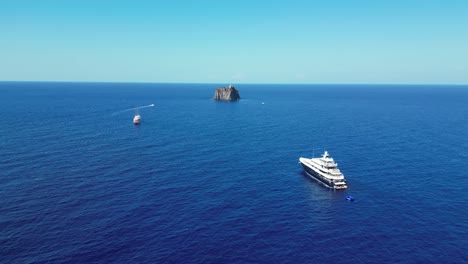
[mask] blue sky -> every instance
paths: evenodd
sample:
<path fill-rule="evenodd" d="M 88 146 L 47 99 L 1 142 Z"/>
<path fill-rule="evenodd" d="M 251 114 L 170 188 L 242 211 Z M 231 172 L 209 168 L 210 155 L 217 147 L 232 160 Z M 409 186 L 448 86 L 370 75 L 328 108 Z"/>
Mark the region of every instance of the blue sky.
<path fill-rule="evenodd" d="M 445 0 L 435 1 L 398 0 L 378 1 L 351 0 L 309 1 L 294 0 L 286 1 L 209 1 L 205 0 L 191 1 L 64 1 L 0 1 L 0 81 L 101 81 L 132 82 L 204 82 L 227 83 L 386 83 L 433 84 L 468 84 L 468 1 Z"/>

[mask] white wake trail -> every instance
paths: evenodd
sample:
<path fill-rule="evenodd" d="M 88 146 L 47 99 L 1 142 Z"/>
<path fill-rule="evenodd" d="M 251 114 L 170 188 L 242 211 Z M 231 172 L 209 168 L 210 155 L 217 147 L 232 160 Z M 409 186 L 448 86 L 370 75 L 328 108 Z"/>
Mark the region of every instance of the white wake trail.
<path fill-rule="evenodd" d="M 114 114 L 125 112 L 130 111 L 136 110 L 144 108 L 154 107 L 155 106 L 154 104 L 150 104 L 150 105 L 141 106 L 127 109 L 113 113 Z"/>
<path fill-rule="evenodd" d="M 124 110 L 122 112 L 134 110 L 145 108 L 152 107 L 154 107 L 154 104 L 149 104 L 151 105 L 137 107 Z"/>

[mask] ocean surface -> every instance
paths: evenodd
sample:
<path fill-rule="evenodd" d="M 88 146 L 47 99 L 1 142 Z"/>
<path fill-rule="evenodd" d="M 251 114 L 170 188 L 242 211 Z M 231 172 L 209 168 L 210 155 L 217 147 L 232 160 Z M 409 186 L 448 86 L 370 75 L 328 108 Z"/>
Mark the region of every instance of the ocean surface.
<path fill-rule="evenodd" d="M 237 102 L 217 102 L 212 100 L 216 84 L 61 83 L 34 82 L 0 82 L 0 263 L 468 263 L 468 86 L 338 85 L 237 85 L 242 99 Z M 325 148 L 337 162 L 348 183 L 348 191 L 332 191 L 305 175 L 298 161 L 299 157 L 320 156 Z M 134 126 L 131 121 L 137 110 L 142 116 L 141 126 Z M 345 201 L 347 194 L 356 197 L 354 202 Z M 131 109 L 155 103 L 155 107 Z"/>

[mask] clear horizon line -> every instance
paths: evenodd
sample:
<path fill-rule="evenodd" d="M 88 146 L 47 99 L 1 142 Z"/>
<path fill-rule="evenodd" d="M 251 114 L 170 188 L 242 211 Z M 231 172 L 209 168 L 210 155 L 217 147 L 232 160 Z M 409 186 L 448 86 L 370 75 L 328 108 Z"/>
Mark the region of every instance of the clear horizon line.
<path fill-rule="evenodd" d="M 443 85 L 448 86 L 468 86 L 468 83 L 331 83 L 333 82 L 325 83 L 285 83 L 287 82 L 281 83 L 255 82 L 175 82 L 141 81 L 91 81 L 61 80 L 0 80 L 0 83 L 14 83 L 12 82 L 19 83 L 100 83 L 133 84 L 131 83 L 138 84 L 219 84 L 227 84 L 225 85 L 233 84 L 260 85 L 393 85 L 420 86 L 424 85 L 441 86 Z"/>

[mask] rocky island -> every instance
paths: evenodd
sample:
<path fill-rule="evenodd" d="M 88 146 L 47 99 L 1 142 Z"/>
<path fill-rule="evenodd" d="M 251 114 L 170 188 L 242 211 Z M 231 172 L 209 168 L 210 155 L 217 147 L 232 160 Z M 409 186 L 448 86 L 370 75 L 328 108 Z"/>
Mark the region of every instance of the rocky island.
<path fill-rule="evenodd" d="M 216 88 L 214 98 L 214 100 L 233 101 L 241 99 L 240 98 L 239 93 L 237 89 L 234 86 L 230 85 L 227 87 Z"/>

